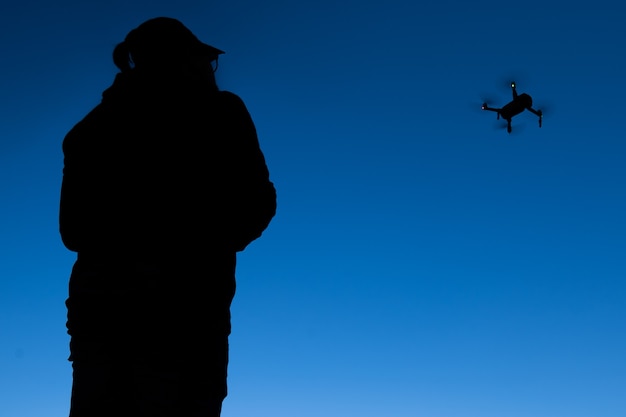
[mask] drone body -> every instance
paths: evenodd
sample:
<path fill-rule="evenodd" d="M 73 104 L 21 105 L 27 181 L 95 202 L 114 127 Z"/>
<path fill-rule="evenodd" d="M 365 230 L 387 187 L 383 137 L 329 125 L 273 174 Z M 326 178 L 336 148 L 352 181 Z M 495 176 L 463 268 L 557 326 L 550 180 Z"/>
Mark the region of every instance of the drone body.
<path fill-rule="evenodd" d="M 512 130 L 511 123 L 512 118 L 526 110 L 538 116 L 539 120 L 539 127 L 542 127 L 542 118 L 543 114 L 541 110 L 536 110 L 532 108 L 532 100 L 531 96 L 525 93 L 517 94 L 515 82 L 511 82 L 511 87 L 513 96 L 513 100 L 501 108 L 497 108 L 489 107 L 486 102 L 482 106 L 482 110 L 493 111 L 497 113 L 497 119 L 501 117 L 507 121 L 507 132 L 511 133 Z"/>

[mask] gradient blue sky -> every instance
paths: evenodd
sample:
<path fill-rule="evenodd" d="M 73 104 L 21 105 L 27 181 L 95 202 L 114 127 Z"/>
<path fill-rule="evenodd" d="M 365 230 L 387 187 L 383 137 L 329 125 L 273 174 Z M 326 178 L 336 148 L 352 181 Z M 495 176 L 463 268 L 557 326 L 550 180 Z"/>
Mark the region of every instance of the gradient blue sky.
<path fill-rule="evenodd" d="M 0 417 L 66 417 L 71 385 L 64 302 L 74 255 L 62 246 L 56 227 L 62 164 L 61 142 L 66 132 L 96 104 L 116 73 L 110 57 L 113 48 L 131 29 L 150 17 L 169 16 L 180 19 L 205 41 L 225 50 L 217 76 L 220 87 L 242 96 L 252 114 L 279 197 L 279 212 L 265 235 L 240 255 L 231 342 L 230 395 L 224 403 L 224 417 L 394 416 L 411 417 L 623 417 L 626 412 L 626 257 L 625 138 L 626 10 L 617 0 L 567 4 L 559 0 L 517 2 L 444 0 L 435 2 L 330 0 L 268 1 L 26 1 L 1 3 L 0 14 Z M 514 134 L 495 128 L 495 114 L 478 110 L 484 97 L 492 97 L 494 106 L 510 100 L 510 77 L 546 111 L 542 129 L 528 112 L 514 119 Z"/>

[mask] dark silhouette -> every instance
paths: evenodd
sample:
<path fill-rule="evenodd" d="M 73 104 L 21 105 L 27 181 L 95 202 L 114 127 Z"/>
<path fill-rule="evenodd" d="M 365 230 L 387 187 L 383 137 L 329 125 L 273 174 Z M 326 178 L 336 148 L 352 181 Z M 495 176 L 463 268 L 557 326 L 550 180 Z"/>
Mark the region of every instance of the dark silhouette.
<path fill-rule="evenodd" d="M 214 76 L 218 56 L 224 52 L 200 42 L 178 19 L 156 18 L 139 25 L 114 49 L 113 60 L 120 71 L 95 108 L 68 133 L 63 142 L 64 165 L 60 204 L 60 233 L 65 246 L 78 255 L 69 280 L 68 322 L 73 379 L 70 417 L 219 416 L 226 389 L 231 302 L 234 295 L 236 254 L 261 235 L 276 212 L 276 193 L 257 139 L 255 125 L 239 96 L 218 89 Z"/>
<path fill-rule="evenodd" d="M 512 118 L 525 110 L 527 110 L 538 116 L 540 129 L 542 125 L 543 113 L 541 110 L 536 110 L 532 108 L 533 102 L 531 96 L 525 93 L 519 94 L 517 92 L 515 82 L 511 82 L 510 86 L 512 90 L 513 100 L 501 108 L 495 108 L 491 107 L 485 102 L 482 106 L 482 110 L 493 111 L 497 113 L 497 119 L 501 117 L 507 121 L 507 132 L 511 134 L 512 128 L 511 124 L 512 122 Z"/>

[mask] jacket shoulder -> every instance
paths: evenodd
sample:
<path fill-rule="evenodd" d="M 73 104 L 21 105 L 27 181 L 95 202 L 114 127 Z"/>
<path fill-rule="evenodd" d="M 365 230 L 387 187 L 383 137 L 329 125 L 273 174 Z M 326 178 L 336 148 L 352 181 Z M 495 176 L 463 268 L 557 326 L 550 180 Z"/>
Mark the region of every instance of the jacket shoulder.
<path fill-rule="evenodd" d="M 229 91 L 218 91 L 218 100 L 224 105 L 230 107 L 234 107 L 241 108 L 245 109 L 246 107 L 242 99 L 236 94 Z"/>

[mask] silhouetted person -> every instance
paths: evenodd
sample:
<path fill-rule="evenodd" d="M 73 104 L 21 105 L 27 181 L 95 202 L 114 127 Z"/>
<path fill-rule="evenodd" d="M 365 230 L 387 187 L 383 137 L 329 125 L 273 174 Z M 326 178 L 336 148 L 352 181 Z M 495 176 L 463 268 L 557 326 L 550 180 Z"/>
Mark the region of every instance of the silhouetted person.
<path fill-rule="evenodd" d="M 78 254 L 70 279 L 67 305 L 73 380 L 70 417 L 166 417 L 219 416 L 226 389 L 231 302 L 235 292 L 235 254 L 261 235 L 276 212 L 276 195 L 257 138 L 255 127 L 243 102 L 234 94 L 218 90 L 212 69 L 222 51 L 200 42 L 180 21 L 167 18 L 156 18 L 139 25 L 114 49 L 113 61 L 120 70 L 111 87 L 104 91 L 102 101 L 65 136 L 63 147 L 65 159 L 60 204 L 60 233 L 65 246 Z"/>

